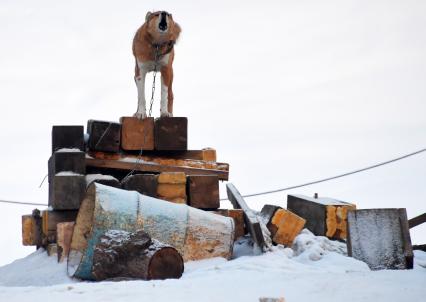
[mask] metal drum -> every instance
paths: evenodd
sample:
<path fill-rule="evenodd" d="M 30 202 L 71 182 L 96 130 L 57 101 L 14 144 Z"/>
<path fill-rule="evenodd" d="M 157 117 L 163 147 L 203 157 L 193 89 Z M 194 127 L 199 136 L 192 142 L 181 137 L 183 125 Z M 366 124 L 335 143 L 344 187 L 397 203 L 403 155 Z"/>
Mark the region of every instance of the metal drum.
<path fill-rule="evenodd" d="M 215 257 L 223 257 L 229 259 L 232 254 L 234 238 L 234 221 L 230 218 L 210 213 L 181 204 L 177 204 L 143 195 L 136 192 L 123 190 L 99 184 L 93 183 L 88 189 L 79 211 L 74 229 L 68 261 L 68 275 L 88 280 L 93 280 L 92 271 L 93 253 L 101 235 L 112 229 L 129 231 L 131 232 L 142 229 L 154 238 L 177 249 L 185 261 L 196 260 Z"/>

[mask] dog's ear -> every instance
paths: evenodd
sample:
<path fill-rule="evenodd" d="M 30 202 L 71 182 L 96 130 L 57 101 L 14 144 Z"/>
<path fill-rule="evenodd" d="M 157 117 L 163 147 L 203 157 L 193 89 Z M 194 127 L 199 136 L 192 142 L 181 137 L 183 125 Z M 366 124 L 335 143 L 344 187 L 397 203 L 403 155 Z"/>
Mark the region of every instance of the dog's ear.
<path fill-rule="evenodd" d="M 147 22 L 149 19 L 152 13 L 149 11 L 148 11 L 145 18 L 145 22 Z"/>

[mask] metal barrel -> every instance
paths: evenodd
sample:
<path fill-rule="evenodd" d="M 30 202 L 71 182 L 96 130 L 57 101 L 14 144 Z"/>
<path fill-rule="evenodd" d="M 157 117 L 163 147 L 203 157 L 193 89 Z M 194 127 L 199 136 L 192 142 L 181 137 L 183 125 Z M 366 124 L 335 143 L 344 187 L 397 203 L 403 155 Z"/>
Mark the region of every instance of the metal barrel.
<path fill-rule="evenodd" d="M 229 259 L 232 255 L 234 236 L 234 222 L 231 218 L 218 215 L 190 207 L 186 205 L 173 203 L 143 195 L 135 191 L 127 191 L 99 184 L 93 183 L 88 189 L 80 207 L 73 233 L 67 268 L 70 276 L 93 281 L 92 271 L 93 257 L 94 250 L 102 235 L 107 231 L 112 229 L 130 231 L 143 230 L 148 233 L 151 237 L 176 248 L 182 256 L 185 261 L 196 260 L 215 257 L 223 257 Z"/>

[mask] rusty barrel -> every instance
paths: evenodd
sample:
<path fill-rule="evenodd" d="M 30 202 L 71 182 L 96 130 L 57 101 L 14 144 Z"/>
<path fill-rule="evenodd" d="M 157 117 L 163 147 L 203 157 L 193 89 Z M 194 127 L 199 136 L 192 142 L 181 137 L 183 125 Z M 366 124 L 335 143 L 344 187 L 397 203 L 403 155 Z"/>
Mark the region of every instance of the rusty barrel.
<path fill-rule="evenodd" d="M 215 257 L 223 257 L 228 259 L 232 256 L 234 233 L 234 223 L 232 219 L 190 207 L 183 204 L 177 204 L 143 195 L 135 191 L 128 191 L 94 183 L 87 189 L 85 197 L 81 204 L 74 229 L 68 261 L 68 275 L 87 280 L 93 280 L 92 272 L 93 256 L 94 250 L 102 235 L 107 231 L 113 229 L 132 232 L 138 230 L 145 230 L 151 237 L 176 248 L 182 256 L 185 261 L 196 260 Z"/>

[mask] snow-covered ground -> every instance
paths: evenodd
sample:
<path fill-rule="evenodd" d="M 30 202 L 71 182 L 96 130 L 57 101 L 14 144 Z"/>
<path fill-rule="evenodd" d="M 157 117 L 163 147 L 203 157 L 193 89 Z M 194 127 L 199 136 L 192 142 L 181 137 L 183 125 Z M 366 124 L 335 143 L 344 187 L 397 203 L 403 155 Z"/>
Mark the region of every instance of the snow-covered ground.
<path fill-rule="evenodd" d="M 382 302 L 401 301 L 422 301 L 426 294 L 426 253 L 415 251 L 415 265 L 413 270 L 393 271 L 387 270 L 371 272 L 366 264 L 345 255 L 346 247 L 343 243 L 331 241 L 324 237 L 313 236 L 309 231 L 304 230 L 297 238 L 292 249 L 277 246 L 271 252 L 258 256 L 252 255 L 248 240 L 240 240 L 235 247 L 235 259 L 228 261 L 222 258 L 217 258 L 186 263 L 184 275 L 178 280 L 152 281 L 93 282 L 78 282 L 67 277 L 65 264 L 57 264 L 56 257 L 48 257 L 45 251 L 40 250 L 22 259 L 0 268 L 0 301 L 41 301 L 81 302 L 86 301 L 242 301 L 258 301 L 259 297 L 284 297 L 287 302 L 294 302 L 370 301 Z"/>

